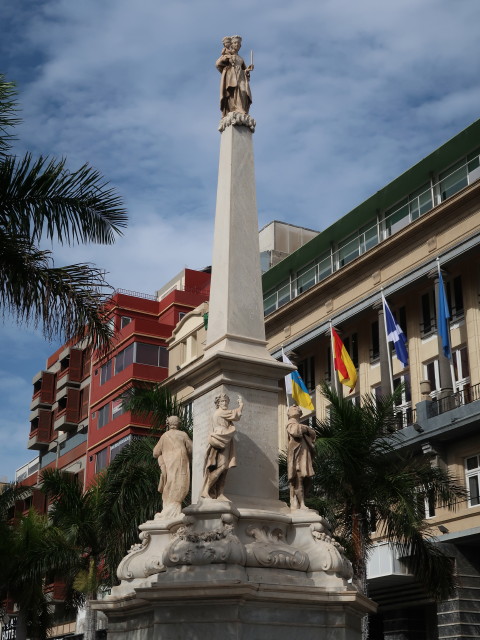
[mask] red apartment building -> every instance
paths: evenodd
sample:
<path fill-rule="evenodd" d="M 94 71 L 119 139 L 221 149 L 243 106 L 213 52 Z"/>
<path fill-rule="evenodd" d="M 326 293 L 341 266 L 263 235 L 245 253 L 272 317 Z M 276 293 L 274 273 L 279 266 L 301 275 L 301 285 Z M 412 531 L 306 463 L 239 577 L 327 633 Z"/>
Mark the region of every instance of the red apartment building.
<path fill-rule="evenodd" d="M 145 434 L 149 426 L 128 412 L 123 412 L 121 394 L 137 381 L 160 382 L 168 376 L 168 360 L 167 341 L 179 320 L 187 313 L 209 298 L 210 269 L 199 271 L 186 269 L 152 296 L 118 289 L 109 301 L 109 312 L 114 331 L 113 347 L 101 360 L 79 344 L 68 344 L 61 347 L 48 359 L 45 370 L 38 372 L 33 379 L 33 394 L 31 406 L 28 448 L 39 452 L 38 460 L 34 460 L 18 470 L 16 480 L 32 487 L 32 496 L 16 509 L 22 511 L 32 504 L 41 511 L 45 508 L 43 494 L 36 488 L 41 472 L 46 468 L 59 468 L 75 473 L 88 486 L 95 474 L 107 466 L 132 436 Z"/>

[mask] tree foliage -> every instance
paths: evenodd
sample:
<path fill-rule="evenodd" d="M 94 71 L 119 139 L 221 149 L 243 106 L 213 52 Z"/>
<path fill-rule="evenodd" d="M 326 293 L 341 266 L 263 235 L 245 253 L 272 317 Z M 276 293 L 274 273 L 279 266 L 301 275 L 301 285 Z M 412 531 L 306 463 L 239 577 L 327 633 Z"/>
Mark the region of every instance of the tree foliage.
<path fill-rule="evenodd" d="M 44 240 L 70 245 L 81 243 L 93 243 L 112 244 L 126 225 L 126 214 L 121 199 L 96 170 L 86 164 L 75 171 L 68 171 L 65 159 L 58 160 L 42 157 L 35 159 L 28 153 L 21 157 L 10 154 L 13 138 L 12 128 L 18 123 L 15 85 L 0 75 L 0 305 L 2 314 L 10 313 L 19 323 L 25 322 L 41 327 L 46 338 L 60 337 L 65 341 L 75 337 L 82 337 L 86 330 L 89 342 L 96 347 L 105 348 L 111 340 L 111 331 L 101 311 L 110 294 L 110 288 L 101 269 L 87 263 L 56 267 L 52 252 L 38 246 Z"/>
<path fill-rule="evenodd" d="M 425 498 L 453 509 L 465 495 L 465 490 L 446 472 L 439 468 L 431 466 L 428 457 L 411 455 L 400 447 L 402 435 L 396 428 L 395 403 L 396 395 L 380 398 L 368 394 L 363 397 L 359 407 L 324 384 L 322 391 L 330 405 L 328 419 L 317 422 L 315 493 L 314 498 L 334 527 L 335 533 L 348 548 L 353 564 L 355 577 L 360 584 L 364 584 L 366 576 L 366 560 L 373 545 L 373 530 L 376 536 L 395 544 L 411 570 L 424 585 L 431 595 L 439 599 L 448 597 L 454 589 L 453 569 L 451 561 L 434 541 L 433 532 L 425 519 Z"/>

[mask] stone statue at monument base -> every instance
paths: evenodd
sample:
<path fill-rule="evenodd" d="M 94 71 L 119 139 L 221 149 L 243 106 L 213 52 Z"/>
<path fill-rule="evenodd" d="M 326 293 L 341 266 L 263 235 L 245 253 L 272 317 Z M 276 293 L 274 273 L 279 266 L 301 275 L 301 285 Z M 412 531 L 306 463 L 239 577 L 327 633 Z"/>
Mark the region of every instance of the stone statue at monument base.
<path fill-rule="evenodd" d="M 225 394 L 221 394 L 214 399 L 216 408 L 212 420 L 212 430 L 209 436 L 205 460 L 205 480 L 201 494 L 201 498 L 210 498 L 222 500 L 229 500 L 223 493 L 228 470 L 236 465 L 236 458 L 234 437 L 236 430 L 232 422 L 240 420 L 242 414 L 243 404 L 242 398 L 238 395 L 238 407 L 232 410 L 228 409 L 230 398 Z"/>
<path fill-rule="evenodd" d="M 167 430 L 160 438 L 153 451 L 153 456 L 157 458 L 161 473 L 158 491 L 162 493 L 163 505 L 161 513 L 156 514 L 154 518 L 173 518 L 181 514 L 181 506 L 190 489 L 190 462 L 192 454 L 192 442 L 187 434 L 183 431 L 178 430 L 180 423 L 178 416 L 170 416 L 167 420 Z"/>

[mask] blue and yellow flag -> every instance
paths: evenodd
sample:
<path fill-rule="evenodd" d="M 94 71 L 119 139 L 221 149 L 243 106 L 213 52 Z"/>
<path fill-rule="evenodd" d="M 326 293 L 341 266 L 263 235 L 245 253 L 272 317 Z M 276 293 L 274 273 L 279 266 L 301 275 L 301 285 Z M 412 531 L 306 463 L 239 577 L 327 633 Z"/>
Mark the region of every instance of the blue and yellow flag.
<path fill-rule="evenodd" d="M 291 378 L 292 390 L 292 397 L 296 404 L 301 407 L 310 411 L 314 411 L 315 409 L 305 384 L 299 374 L 297 369 L 290 374 Z"/>
<path fill-rule="evenodd" d="M 314 411 L 315 409 L 305 384 L 299 374 L 297 370 L 296 370 L 286 376 L 285 377 L 285 386 L 287 395 L 291 395 L 296 404 L 301 407 L 310 411 Z M 284 363 L 294 366 L 290 360 L 285 354 L 282 346 L 282 360 Z"/>

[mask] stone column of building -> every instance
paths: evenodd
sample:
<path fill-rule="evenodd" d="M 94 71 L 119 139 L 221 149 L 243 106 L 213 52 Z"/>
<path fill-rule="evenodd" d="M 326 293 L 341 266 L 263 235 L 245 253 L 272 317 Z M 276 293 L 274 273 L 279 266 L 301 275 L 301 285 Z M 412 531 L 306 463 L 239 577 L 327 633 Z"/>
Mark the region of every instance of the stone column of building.
<path fill-rule="evenodd" d="M 466 638 L 480 638 L 480 608 L 478 596 L 480 589 L 480 563 L 478 551 L 478 543 L 467 544 L 461 547 L 454 544 L 441 543 L 442 550 L 446 551 L 455 561 L 457 581 L 457 587 L 454 594 L 450 599 L 440 602 L 437 606 L 438 636 L 439 640 L 462 640 Z"/>
<path fill-rule="evenodd" d="M 381 377 L 381 385 L 382 395 L 387 395 L 393 392 L 391 376 L 391 365 L 389 361 L 390 357 L 389 348 L 386 337 L 385 326 L 384 309 L 382 299 L 373 304 L 373 309 L 378 311 L 379 346 L 380 371 Z"/>
<path fill-rule="evenodd" d="M 410 608 L 408 609 L 396 609 L 392 611 L 388 611 L 383 614 L 383 640 L 426 640 L 425 623 L 422 608 Z"/>

